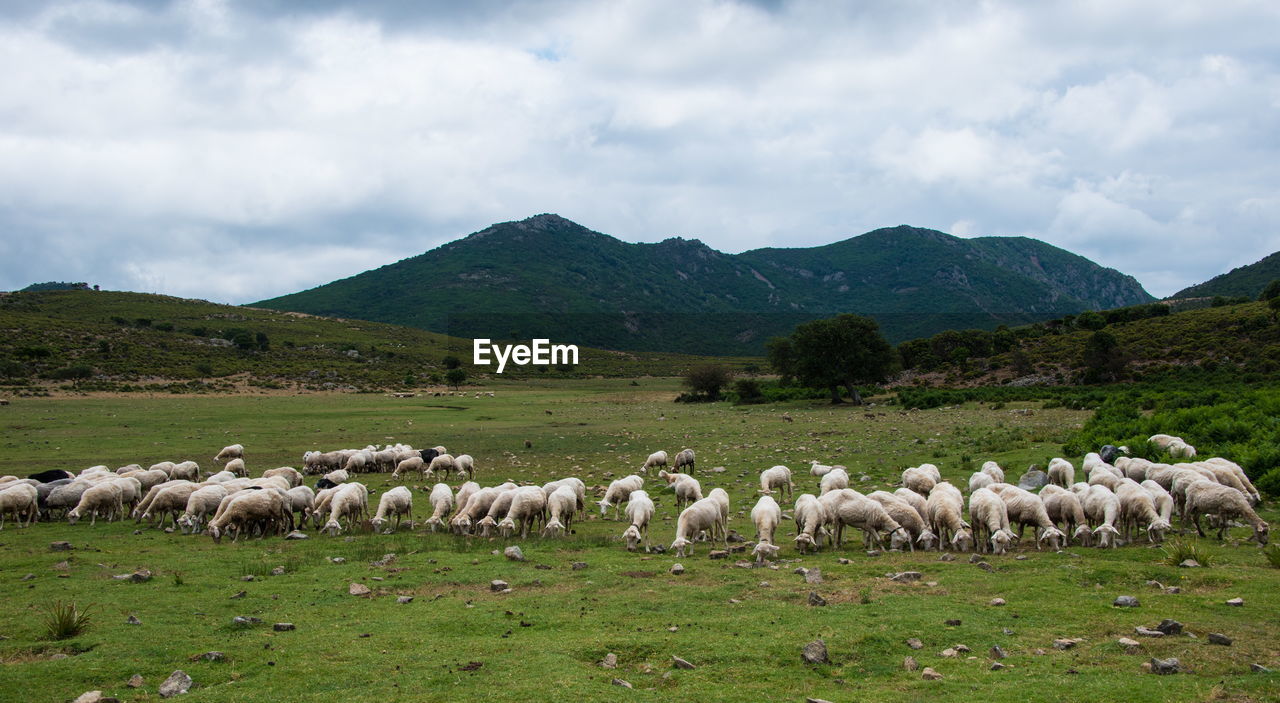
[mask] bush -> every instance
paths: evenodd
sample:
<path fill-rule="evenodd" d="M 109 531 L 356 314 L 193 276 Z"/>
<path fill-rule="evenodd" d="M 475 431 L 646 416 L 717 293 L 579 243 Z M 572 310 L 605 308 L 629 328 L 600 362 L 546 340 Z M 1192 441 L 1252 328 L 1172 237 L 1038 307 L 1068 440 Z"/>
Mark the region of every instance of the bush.
<path fill-rule="evenodd" d="M 736 396 L 736 402 L 742 404 L 756 404 L 765 402 L 765 398 L 759 380 L 752 378 L 740 378 L 734 384 L 734 392 Z"/>
<path fill-rule="evenodd" d="M 86 629 L 90 621 L 87 610 L 82 610 L 73 602 L 67 602 L 55 601 L 45 612 L 44 624 L 47 637 L 53 640 L 62 640 L 77 636 Z"/>
<path fill-rule="evenodd" d="M 1176 539 L 1168 541 L 1162 550 L 1165 556 L 1165 562 L 1171 566 L 1177 566 L 1188 559 L 1194 560 L 1203 567 L 1211 567 L 1213 559 L 1197 542 L 1180 539 Z"/>
<path fill-rule="evenodd" d="M 49 377 L 55 380 L 80 380 L 90 378 L 93 374 L 93 370 L 90 366 L 82 364 L 77 364 L 57 369 L 49 373 Z"/>
<path fill-rule="evenodd" d="M 692 368 L 684 374 L 682 382 L 695 395 L 702 395 L 708 400 L 719 400 L 721 389 L 732 380 L 732 372 L 725 366 L 718 364 L 705 364 Z"/>

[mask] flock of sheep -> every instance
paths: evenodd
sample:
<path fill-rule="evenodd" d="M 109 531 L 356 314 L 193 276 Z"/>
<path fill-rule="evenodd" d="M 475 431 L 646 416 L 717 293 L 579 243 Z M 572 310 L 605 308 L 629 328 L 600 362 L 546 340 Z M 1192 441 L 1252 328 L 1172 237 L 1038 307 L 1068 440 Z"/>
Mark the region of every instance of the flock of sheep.
<path fill-rule="evenodd" d="M 370 490 L 352 477 L 362 472 L 389 470 L 396 479 L 418 474 L 429 481 L 454 474 L 465 479 L 457 489 L 436 481 L 427 494 L 432 513 L 424 525 L 462 535 L 527 537 L 536 528 L 546 538 L 567 533 L 585 506 L 587 485 L 574 476 L 535 486 L 509 482 L 485 488 L 474 481 L 475 463 L 469 455 L 450 456 L 443 446 L 419 451 L 406 445 L 305 453 L 302 472 L 290 467 L 271 468 L 258 478 L 248 478 L 241 444 L 224 448 L 214 459 L 224 468 L 202 480 L 196 462 L 162 462 L 145 469 L 135 463 L 115 470 L 96 465 L 75 475 L 57 469 L 28 477 L 0 476 L 0 530 L 9 515 L 25 526 L 39 518 L 65 517 L 72 524 L 83 518 L 154 520 L 191 534 L 203 532 L 219 542 L 223 536 L 284 535 L 309 524 L 331 536 L 369 523 L 375 531 L 397 528 L 413 515 L 413 491 L 402 485 L 383 492 L 369 517 Z M 930 463 L 902 471 L 900 489 L 863 494 L 851 488 L 847 469 L 814 462 L 809 472 L 818 480 L 818 494 L 805 493 L 794 499 L 795 548 L 801 553 L 827 545 L 840 547 L 846 527 L 863 531 L 865 547 L 907 549 L 940 549 L 1004 553 L 1032 528 L 1036 547 L 1058 550 L 1072 543 L 1107 548 L 1138 540 L 1143 532 L 1151 543 L 1159 543 L 1171 528 L 1175 509 L 1186 529 L 1192 522 L 1202 536 L 1201 518 L 1208 516 L 1222 538 L 1233 520 L 1247 522 L 1259 544 L 1267 544 L 1269 526 L 1253 512 L 1260 496 L 1240 467 L 1222 457 L 1177 464 L 1154 463 L 1108 447 L 1083 457 L 1081 483 L 1071 462 L 1057 457 L 1049 464 L 1045 485 L 1006 483 L 1003 469 L 991 461 L 970 477 L 966 521 L 965 496 Z M 728 544 L 729 494 L 715 487 L 704 496 L 691 449 L 684 449 L 670 461 L 665 451 L 649 455 L 639 472 L 610 482 L 597 504 L 602 517 L 625 517 L 628 524 L 621 537 L 628 550 L 649 549 L 649 525 L 657 510 L 642 475 L 654 469 L 661 488 L 673 492 L 678 515 L 672 548 L 679 557 L 690 553 L 699 539 Z M 790 468 L 776 466 L 760 472 L 760 496 L 750 514 L 756 533 L 753 553 L 758 562 L 778 555 L 777 529 L 786 517 L 774 495 L 791 500 L 794 483 Z M 1179 438 L 1156 434 L 1150 442 L 1189 459 L 1196 451 Z M 323 474 L 314 488 L 303 484 L 304 474 Z"/>

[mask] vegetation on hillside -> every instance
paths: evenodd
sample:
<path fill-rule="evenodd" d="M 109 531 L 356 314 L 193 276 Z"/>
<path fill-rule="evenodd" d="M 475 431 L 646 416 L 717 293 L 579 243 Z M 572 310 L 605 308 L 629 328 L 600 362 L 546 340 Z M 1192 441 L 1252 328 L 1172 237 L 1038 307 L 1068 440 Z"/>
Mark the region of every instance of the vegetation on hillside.
<path fill-rule="evenodd" d="M 1252 264 L 1236 268 L 1202 283 L 1184 289 L 1174 294 L 1171 298 L 1200 298 L 1218 296 L 1230 297 L 1239 296 L 1255 299 L 1270 282 L 1280 278 L 1280 252 L 1276 252 Z"/>

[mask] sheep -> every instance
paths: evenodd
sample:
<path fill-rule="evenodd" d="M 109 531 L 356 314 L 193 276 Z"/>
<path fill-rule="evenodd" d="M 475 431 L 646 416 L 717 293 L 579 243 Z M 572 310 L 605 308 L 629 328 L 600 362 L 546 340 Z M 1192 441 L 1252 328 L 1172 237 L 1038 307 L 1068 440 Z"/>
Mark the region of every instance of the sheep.
<path fill-rule="evenodd" d="M 465 472 L 468 479 L 474 479 L 475 468 L 474 467 L 474 460 L 472 456 L 468 454 L 461 454 L 454 458 L 455 470 L 460 478 Z"/>
<path fill-rule="evenodd" d="M 289 489 L 286 493 L 289 500 L 289 507 L 292 513 L 297 513 L 304 521 L 313 508 L 315 500 L 315 492 L 309 487 L 304 485 L 300 485 Z"/>
<path fill-rule="evenodd" d="M 810 472 L 812 476 L 820 478 L 830 472 L 835 467 L 831 465 L 823 465 L 816 460 L 812 460 Z"/>
<path fill-rule="evenodd" d="M 1149 437 L 1148 442 L 1156 447 L 1159 451 L 1168 453 L 1171 457 L 1178 457 L 1187 458 L 1196 456 L 1195 448 L 1190 445 L 1180 437 L 1163 434 L 1156 434 Z"/>
<path fill-rule="evenodd" d="M 678 517 L 676 537 L 670 547 L 678 558 L 693 554 L 693 540 L 701 531 L 709 531 L 714 536 L 720 517 L 720 505 L 715 498 L 708 497 L 695 502 L 683 510 Z"/>
<path fill-rule="evenodd" d="M 972 493 L 969 498 L 969 514 L 973 529 L 975 548 L 978 552 L 987 551 L 996 554 L 1003 554 L 1015 538 L 1010 528 L 1006 505 L 999 495 L 987 488 L 980 488 Z"/>
<path fill-rule="evenodd" d="M 421 456 L 411 456 L 398 462 L 392 474 L 392 478 L 399 479 L 403 473 L 413 473 L 420 474 L 424 472 L 424 462 Z"/>
<path fill-rule="evenodd" d="M 904 501 L 917 511 L 922 521 L 929 526 L 927 503 L 925 497 L 905 487 L 897 488 L 893 493 L 894 496 Z"/>
<path fill-rule="evenodd" d="M 76 479 L 69 483 L 58 487 L 52 490 L 46 500 L 46 510 L 50 512 L 60 510 L 64 512 L 73 508 L 77 505 L 82 495 L 94 483 L 83 479 Z"/>
<path fill-rule="evenodd" d="M 819 495 L 825 495 L 833 491 L 847 488 L 849 484 L 849 477 L 846 471 L 842 469 L 834 468 L 832 470 L 821 477 L 819 484 Z"/>
<path fill-rule="evenodd" d="M 650 468 L 665 468 L 668 463 L 668 453 L 662 450 L 654 452 L 648 456 L 640 469 L 641 473 L 647 473 Z"/>
<path fill-rule="evenodd" d="M 255 527 L 262 526 L 264 535 L 268 525 L 279 519 L 284 509 L 284 500 L 277 491 L 268 490 L 247 490 L 228 497 L 220 507 L 218 513 L 209 522 L 205 532 L 211 536 L 215 543 L 220 543 L 222 536 L 228 532 L 234 532 L 233 541 L 238 541 L 239 536 L 246 531 L 252 532 Z"/>
<path fill-rule="evenodd" d="M 1139 527 L 1145 527 L 1149 541 L 1158 544 L 1163 541 L 1164 532 L 1170 529 L 1170 523 L 1160 517 L 1150 493 L 1139 484 L 1131 479 L 1125 479 L 1117 485 L 1115 492 L 1120 502 L 1120 528 L 1126 542 L 1132 543 Z"/>
<path fill-rule="evenodd" d="M 628 551 L 635 551 L 642 540 L 647 552 L 649 548 L 648 527 L 656 508 L 646 491 L 640 490 L 631 492 L 625 512 L 630 523 L 629 527 L 623 534 L 623 538 L 626 542 Z"/>
<path fill-rule="evenodd" d="M 1198 482 L 1217 483 L 1212 479 L 1190 469 L 1182 469 L 1175 472 L 1161 474 L 1161 478 L 1171 478 L 1169 491 L 1174 500 L 1174 506 L 1180 516 L 1185 516 L 1186 493 L 1189 486 Z"/>
<path fill-rule="evenodd" d="M 444 483 L 438 483 L 433 486 L 428 499 L 432 507 L 433 512 L 426 522 L 434 533 L 443 523 L 443 520 L 450 514 L 454 506 L 454 496 L 449 486 Z"/>
<path fill-rule="evenodd" d="M 1092 531 L 1089 526 L 1079 499 L 1075 493 L 1051 483 L 1040 490 L 1040 496 L 1050 520 L 1059 525 L 1084 547 L 1090 547 L 1092 540 Z"/>
<path fill-rule="evenodd" d="M 688 467 L 687 473 L 693 474 L 695 470 L 695 454 L 693 449 L 685 448 L 680 451 L 673 460 L 672 465 L 673 471 L 680 472 L 683 468 Z"/>
<path fill-rule="evenodd" d="M 1037 533 L 1036 548 L 1041 549 L 1041 543 L 1047 542 L 1050 549 L 1058 550 L 1066 543 L 1066 535 L 1058 529 L 1048 515 L 1046 507 L 1040 497 L 1022 488 L 1005 484 L 1005 487 L 997 493 L 1005 504 L 1010 522 L 1018 524 L 1019 529 L 1014 536 L 1020 540 L 1027 525 L 1032 525 Z"/>
<path fill-rule="evenodd" d="M 83 493 L 79 502 L 66 516 L 70 524 L 75 524 L 81 516 L 87 513 L 91 514 L 91 526 L 96 524 L 96 518 L 100 512 L 104 513 L 108 522 L 115 518 L 123 516 L 122 495 L 121 486 L 112 481 L 105 481 L 90 487 Z"/>
<path fill-rule="evenodd" d="M 372 526 L 375 531 L 380 531 L 390 515 L 395 518 L 395 526 L 392 530 L 398 530 L 402 517 L 412 518 L 412 494 L 409 489 L 403 486 L 398 486 L 387 491 L 381 495 L 376 513 L 372 521 Z"/>
<path fill-rule="evenodd" d="M 143 497 L 143 490 L 141 482 L 136 478 L 129 476 L 122 476 L 111 481 L 121 488 L 121 504 L 130 511 L 135 508 Z M 122 512 L 120 517 L 122 520 L 127 513 Z"/>
<path fill-rule="evenodd" d="M 530 529 L 537 520 L 544 512 L 546 505 L 546 495 L 539 486 L 525 486 L 512 491 L 514 496 L 510 508 L 502 521 L 498 524 L 498 528 L 503 537 L 510 537 L 516 530 L 518 525 L 521 539 L 527 538 Z"/>
<path fill-rule="evenodd" d="M 751 512 L 751 518 L 756 528 L 756 535 L 757 543 L 753 551 L 757 563 L 762 563 L 767 559 L 775 558 L 780 548 L 774 543 L 776 529 L 782 518 L 781 508 L 772 496 L 765 495 L 760 497 Z"/>
<path fill-rule="evenodd" d="M 485 516 L 477 522 L 476 526 L 480 528 L 480 537 L 490 537 L 493 528 L 497 527 L 499 521 L 505 518 L 510 509 L 515 496 L 515 487 L 505 485 L 497 487 L 498 493 L 491 503 Z"/>
<path fill-rule="evenodd" d="M 580 512 L 584 510 L 585 506 L 585 485 L 583 481 L 575 477 L 568 477 L 561 479 L 549 482 L 543 485 L 543 490 L 549 499 L 552 494 L 562 486 L 568 486 L 575 495 L 575 512 Z"/>
<path fill-rule="evenodd" d="M 1105 465 L 1096 465 L 1090 473 L 1088 480 L 1089 486 L 1102 485 L 1114 492 L 1115 489 L 1123 479 L 1119 473 L 1107 469 Z"/>
<path fill-rule="evenodd" d="M 774 489 L 779 489 L 783 497 L 790 498 L 793 490 L 791 470 L 787 467 L 782 465 L 778 465 L 761 472 L 760 476 L 761 494 L 771 494 Z"/>
<path fill-rule="evenodd" d="M 919 467 L 912 467 L 902 471 L 901 482 L 903 486 L 920 494 L 927 495 L 938 481 L 930 472 Z"/>
<path fill-rule="evenodd" d="M 979 471 L 988 475 L 997 483 L 1005 483 L 1005 474 L 1003 469 L 994 461 L 986 461 Z"/>
<path fill-rule="evenodd" d="M 329 502 L 329 519 L 325 524 L 323 530 L 334 537 L 342 531 L 341 520 L 346 519 L 348 530 L 367 513 L 367 506 L 368 492 L 366 487 L 358 482 L 351 482 L 344 485 L 335 492 Z"/>
<path fill-rule="evenodd" d="M 195 482 L 200 481 L 200 469 L 197 463 L 193 461 L 184 461 L 174 465 L 170 473 L 171 480 L 189 480 Z"/>
<path fill-rule="evenodd" d="M 1167 522 L 1171 522 L 1174 503 L 1172 495 L 1156 482 L 1151 480 L 1143 480 L 1140 485 L 1151 497 L 1153 502 L 1153 506 L 1160 517 Z"/>
<path fill-rule="evenodd" d="M 605 517 L 610 506 L 615 509 L 615 520 L 618 519 L 621 503 L 626 502 L 631 492 L 644 489 L 644 482 L 640 476 L 632 474 L 623 478 L 612 481 L 607 489 L 604 497 L 598 503 L 602 517 Z"/>
<path fill-rule="evenodd" d="M 286 466 L 268 470 L 263 473 L 261 478 L 283 477 L 288 481 L 288 488 L 300 486 L 303 480 L 302 473 L 291 467 Z"/>
<path fill-rule="evenodd" d="M 244 447 L 237 443 L 223 448 L 212 460 L 216 462 L 225 462 L 236 459 L 243 459 L 244 453 Z"/>
<path fill-rule="evenodd" d="M 979 471 L 972 474 L 969 480 L 968 486 L 971 493 L 981 488 L 985 488 L 996 482 L 989 474 Z"/>
<path fill-rule="evenodd" d="M 730 501 L 727 492 L 722 488 L 718 487 L 711 490 L 707 495 L 707 499 L 714 501 L 719 508 L 720 512 L 719 519 L 716 525 L 716 529 L 727 547 L 727 521 L 730 508 Z M 714 541 L 715 536 L 715 532 L 711 536 Z"/>
<path fill-rule="evenodd" d="M 454 456 L 442 452 L 432 459 L 428 465 L 424 473 L 424 478 L 435 478 L 439 475 L 447 479 L 450 473 L 454 471 L 456 467 Z"/>
<path fill-rule="evenodd" d="M 1242 489 L 1250 499 L 1251 505 L 1257 505 L 1261 500 L 1260 494 L 1242 468 L 1236 463 L 1220 457 L 1216 457 L 1205 460 L 1203 463 L 1210 465 L 1217 475 L 1219 467 L 1224 468 L 1231 472 L 1236 478 L 1243 488 Z"/>
<path fill-rule="evenodd" d="M 703 498 L 700 482 L 695 478 L 687 474 L 677 473 L 668 473 L 660 471 L 659 476 L 666 479 L 668 486 L 675 494 L 675 504 L 677 513 L 688 505 Z"/>
<path fill-rule="evenodd" d="M 325 474 L 317 484 L 317 488 L 329 488 L 346 483 L 350 478 L 350 472 L 345 469 L 338 469 Z"/>
<path fill-rule="evenodd" d="M 1114 523 L 1119 518 L 1120 502 L 1115 493 L 1104 485 L 1096 484 L 1090 487 L 1081 502 L 1091 527 L 1094 527 L 1094 536 L 1098 538 L 1098 546 L 1103 549 L 1116 547 L 1116 538 L 1119 532 Z"/>
<path fill-rule="evenodd" d="M 248 472 L 244 460 L 240 458 L 230 459 L 224 466 L 223 470 L 231 472 L 237 476 L 248 477 Z"/>
<path fill-rule="evenodd" d="M 144 493 L 149 491 L 155 486 L 164 483 L 169 480 L 169 476 L 164 471 L 156 470 L 134 470 L 121 475 L 138 480 Z"/>
<path fill-rule="evenodd" d="M 49 512 L 48 500 L 52 495 L 54 490 L 63 486 L 71 484 L 74 479 L 67 478 L 40 484 L 36 486 L 37 494 L 38 508 L 41 516 L 47 516 Z"/>
<path fill-rule="evenodd" d="M 894 494 L 883 491 L 877 491 L 867 495 L 868 498 L 879 503 L 894 520 L 905 530 L 906 544 L 910 551 L 915 551 L 917 543 L 924 550 L 931 550 L 938 539 L 924 520 L 922 515 L 908 502 Z M 895 533 L 892 539 L 899 539 L 903 533 Z M 894 548 L 902 548 L 898 545 L 890 544 Z"/>
<path fill-rule="evenodd" d="M 29 526 L 35 519 L 39 511 L 39 493 L 36 487 L 26 483 L 10 482 L 0 489 L 0 529 L 3 529 L 5 516 L 11 513 L 20 527 Z"/>
<path fill-rule="evenodd" d="M 794 506 L 793 515 L 797 531 L 795 541 L 797 550 L 802 554 L 806 552 L 808 547 L 819 548 L 821 540 L 821 530 L 823 525 L 830 520 L 825 507 L 814 494 L 802 494 L 796 501 Z"/>
<path fill-rule="evenodd" d="M 205 479 L 205 483 L 223 483 L 238 479 L 233 473 L 225 471 L 221 471 L 211 475 Z"/>
<path fill-rule="evenodd" d="M 573 519 L 580 503 L 578 495 L 572 484 L 561 484 L 548 494 L 544 491 L 545 502 L 549 516 L 542 532 L 543 537 L 553 536 L 565 533 L 571 529 Z M 637 504 L 636 502 L 642 494 L 647 502 L 647 495 L 642 491 L 634 491 L 632 495 L 632 499 L 628 504 L 627 510 L 629 517 Z M 652 503 L 648 501 L 651 508 Z"/>
<path fill-rule="evenodd" d="M 1258 516 L 1250 506 L 1244 494 L 1233 488 L 1205 481 L 1191 483 L 1186 490 L 1186 502 L 1182 520 L 1184 530 L 1189 520 L 1193 520 L 1198 534 L 1202 537 L 1206 536 L 1200 524 L 1200 517 L 1205 514 L 1217 515 L 1219 522 L 1218 540 L 1224 540 L 1232 519 L 1238 518 L 1248 522 L 1253 529 L 1252 539 L 1264 546 L 1269 542 L 1269 525 Z"/>
<path fill-rule="evenodd" d="M 447 449 L 442 445 L 438 445 L 429 450 L 435 452 L 437 456 L 440 455 L 444 455 L 448 453 Z"/>
<path fill-rule="evenodd" d="M 471 534 L 473 523 L 480 520 L 486 516 L 493 502 L 503 491 L 494 487 L 485 487 L 476 489 L 463 505 L 460 500 L 454 517 L 450 523 L 452 529 L 459 534 Z"/>
<path fill-rule="evenodd" d="M 467 481 L 460 485 L 457 492 L 454 497 L 454 508 L 456 512 L 461 512 L 466 506 L 472 495 L 481 489 L 479 484 L 473 481 Z"/>
<path fill-rule="evenodd" d="M 929 493 L 926 502 L 928 521 L 939 540 L 940 546 L 947 545 L 959 551 L 968 551 L 973 546 L 973 539 L 969 525 L 961 517 L 964 505 L 963 498 L 958 489 L 946 482 L 936 484 Z"/>
<path fill-rule="evenodd" d="M 229 494 L 224 486 L 215 484 L 201 487 L 192 493 L 188 498 L 185 510 L 177 521 L 184 534 L 194 534 L 201 526 L 205 518 L 214 514 L 222 501 Z"/>
<path fill-rule="evenodd" d="M 873 545 L 877 548 L 883 548 L 880 532 L 887 532 L 891 537 L 903 528 L 890 516 L 881 504 L 851 489 L 843 489 L 842 493 L 846 499 L 836 502 L 833 518 L 833 522 L 836 527 L 835 546 L 840 547 L 842 531 L 845 526 L 858 527 L 864 531 L 864 548 L 870 549 Z"/>
<path fill-rule="evenodd" d="M 1070 462 L 1058 457 L 1054 457 L 1049 463 L 1047 472 L 1050 482 L 1065 489 L 1072 485 L 1075 481 L 1075 472 L 1074 468 Z"/>
<path fill-rule="evenodd" d="M 57 469 L 54 469 L 31 474 L 27 477 L 33 479 L 41 483 L 49 483 L 55 481 L 66 479 L 74 479 L 74 475 L 68 471 Z"/>

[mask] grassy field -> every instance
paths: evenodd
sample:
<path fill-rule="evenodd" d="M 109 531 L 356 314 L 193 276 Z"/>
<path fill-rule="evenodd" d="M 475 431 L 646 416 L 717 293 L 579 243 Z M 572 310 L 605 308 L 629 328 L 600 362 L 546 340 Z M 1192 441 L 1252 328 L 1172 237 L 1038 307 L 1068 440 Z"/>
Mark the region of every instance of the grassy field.
<path fill-rule="evenodd" d="M 800 557 L 790 546 L 789 522 L 779 530 L 784 549 L 774 570 L 709 559 L 707 544 L 689 558 L 626 553 L 617 539 L 625 526 L 595 516 L 565 540 L 487 540 L 403 532 L 214 545 L 208 537 L 169 534 L 130 522 L 98 525 L 43 524 L 0 532 L 0 701 L 66 701 L 94 688 L 128 701 L 159 701 L 155 688 L 176 668 L 195 678 L 189 701 L 439 701 L 481 696 L 499 700 L 804 700 L 1056 701 L 1277 700 L 1277 674 L 1250 673 L 1250 662 L 1280 667 L 1280 641 L 1274 636 L 1280 577 L 1256 547 L 1199 540 L 1213 567 L 1178 570 L 1151 546 L 1041 553 L 1028 543 L 1014 555 L 990 558 L 990 573 L 961 558 L 941 563 L 937 553 L 866 555 L 856 537 L 841 550 Z M 901 414 L 896 407 L 856 408 L 803 403 L 748 407 L 673 404 L 675 380 L 575 380 L 493 387 L 496 397 L 391 398 L 380 395 L 30 398 L 0 408 L 0 474 L 193 458 L 205 468 L 222 445 L 243 442 L 251 472 L 300 463 L 303 451 L 399 441 L 473 454 L 482 484 L 579 476 L 591 487 L 631 472 L 655 449 L 696 448 L 704 491 L 722 485 L 734 501 L 730 527 L 750 538 L 757 472 L 779 462 L 794 468 L 800 491 L 815 491 L 808 460 L 846 464 L 863 492 L 886 487 L 905 466 L 931 460 L 958 483 L 986 459 L 998 460 L 1015 477 L 1031 463 L 1044 464 L 1079 428 L 1090 413 L 1017 402 L 994 408 L 975 404 Z M 46 640 L 42 620 L 47 605 L 60 599 L 90 608 L 92 622 L 83 635 L 64 641 Z M 1194 636 L 1142 639 L 1141 654 L 1126 654 L 1115 640 L 1166 618 L 1179 619 Z M 660 506 L 651 534 L 655 543 L 669 544 L 674 535 L 673 500 L 649 485 Z M 1164 677 L 1144 674 L 1140 665 L 1150 657 L 1176 657 L 1193 672 Z M 832 664 L 805 665 L 799 651 L 815 637 L 826 640 Z M 902 667 L 908 654 L 946 676 L 933 683 Z M 996 644 L 1008 651 L 1005 671 L 991 671 L 988 651 Z M 506 545 L 520 544 L 529 560 L 517 564 L 500 556 Z M 822 569 L 822 583 L 811 585 L 793 571 L 799 566 Z M 112 579 L 137 568 L 154 572 L 145 584 Z M 919 583 L 893 583 L 887 573 L 920 570 Z M 1111 607 L 1119 594 L 1139 597 L 1136 610 Z M 1207 644 L 1209 631 L 1233 637 L 1231 648 Z M 347 595 L 353 581 L 373 588 L 372 598 Z M 1054 638 L 1084 638 L 1071 650 L 1054 649 Z M 959 643 L 973 651 L 951 659 L 939 653 Z M 610 651 L 619 657 L 616 671 L 596 665 Z M 491 579 L 509 581 L 512 593 L 491 593 Z M 672 668 L 672 654 L 696 664 L 692 671 Z M 258 617 L 261 625 L 234 626 L 237 615 Z M 825 608 L 807 605 L 810 590 L 827 599 Z M 54 540 L 69 540 L 74 551 L 50 552 Z M 388 476 L 362 478 L 380 493 Z M 197 660 L 208 650 L 226 653 L 222 661 Z M 1174 595 L 1146 583 L 1152 580 L 1182 589 Z M 125 686 L 134 673 L 146 680 L 140 689 Z M 273 632 L 276 622 L 295 623 L 295 631 Z M 925 642 L 918 652 L 904 644 L 912 636 Z M 398 556 L 385 566 L 371 565 L 389 552 Z M 677 560 L 688 570 L 678 577 L 668 571 Z M 630 682 L 632 691 L 610 684 L 615 677 Z M 426 494 L 416 494 L 421 521 Z"/>

